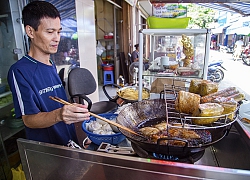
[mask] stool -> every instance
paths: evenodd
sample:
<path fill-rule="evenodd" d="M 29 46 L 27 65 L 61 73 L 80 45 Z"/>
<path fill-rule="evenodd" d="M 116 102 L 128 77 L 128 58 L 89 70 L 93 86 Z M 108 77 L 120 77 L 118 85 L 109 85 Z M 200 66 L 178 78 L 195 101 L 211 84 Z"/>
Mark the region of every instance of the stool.
<path fill-rule="evenodd" d="M 103 71 L 103 81 L 104 85 L 109 84 L 114 84 L 114 78 L 113 71 Z"/>

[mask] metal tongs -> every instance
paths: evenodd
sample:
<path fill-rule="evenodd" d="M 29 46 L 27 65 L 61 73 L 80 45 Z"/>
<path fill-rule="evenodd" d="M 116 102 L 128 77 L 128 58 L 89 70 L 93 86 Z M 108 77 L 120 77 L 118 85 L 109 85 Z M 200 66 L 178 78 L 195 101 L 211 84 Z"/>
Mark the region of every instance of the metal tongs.
<path fill-rule="evenodd" d="M 133 147 L 120 147 L 112 145 L 111 144 L 102 142 L 98 148 L 97 151 L 110 153 L 113 154 L 119 154 L 130 155 L 134 155 L 136 154 L 132 148 Z"/>

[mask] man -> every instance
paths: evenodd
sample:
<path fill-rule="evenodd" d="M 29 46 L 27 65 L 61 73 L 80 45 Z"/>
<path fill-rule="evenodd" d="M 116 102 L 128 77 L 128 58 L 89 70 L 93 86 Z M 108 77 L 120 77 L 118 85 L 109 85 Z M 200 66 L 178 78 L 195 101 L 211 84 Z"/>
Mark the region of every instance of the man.
<path fill-rule="evenodd" d="M 132 62 L 138 62 L 139 60 L 139 44 L 137 44 L 133 47 L 137 48 L 132 52 L 131 57 Z"/>
<path fill-rule="evenodd" d="M 234 58 L 235 60 L 239 58 L 241 54 L 243 45 L 244 45 L 243 38 L 241 38 L 237 41 L 236 41 L 235 45 L 235 49 Z"/>
<path fill-rule="evenodd" d="M 134 47 L 136 48 L 135 51 L 132 52 L 131 56 L 132 64 L 134 62 L 138 62 L 139 60 L 139 44 L 136 44 Z M 149 68 L 149 64 L 147 60 L 143 60 L 143 61 L 144 66 L 143 64 L 144 68 L 143 66 L 144 70 L 147 70 Z"/>
<path fill-rule="evenodd" d="M 50 59 L 50 54 L 56 53 L 60 39 L 60 33 L 62 29 L 60 23 L 61 18 L 57 9 L 50 3 L 43 1 L 34 1 L 25 6 L 22 12 L 23 20 L 25 31 L 29 38 L 30 42 L 30 49 L 27 55 L 26 55 L 10 67 L 8 75 L 8 82 L 13 96 L 16 118 L 22 118 L 25 125 L 27 139 L 50 143 L 61 145 L 66 145 L 70 139 L 77 143 L 78 143 L 74 125 L 75 122 L 80 122 L 89 119 L 89 113 L 86 105 L 75 104 L 73 105 L 63 105 L 50 99 L 49 96 L 56 96 L 67 101 L 66 94 L 61 81 L 57 73 L 56 66 Z"/>

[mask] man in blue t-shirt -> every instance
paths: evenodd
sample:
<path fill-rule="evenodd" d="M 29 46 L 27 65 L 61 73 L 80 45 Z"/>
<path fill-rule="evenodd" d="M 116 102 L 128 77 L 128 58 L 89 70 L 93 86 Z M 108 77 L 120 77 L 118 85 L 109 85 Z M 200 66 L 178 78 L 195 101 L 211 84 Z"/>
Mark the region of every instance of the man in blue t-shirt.
<path fill-rule="evenodd" d="M 74 123 L 88 120 L 90 115 L 86 105 L 76 104 L 74 106 L 70 105 L 63 105 L 50 99 L 49 96 L 56 96 L 67 101 L 66 94 L 61 81 L 57 73 L 56 66 L 50 59 L 50 54 L 56 53 L 60 39 L 60 31 L 62 30 L 60 22 L 61 19 L 58 10 L 50 3 L 43 1 L 34 1 L 25 6 L 22 12 L 24 27 L 30 41 L 30 49 L 27 55 L 26 55 L 10 67 L 8 75 L 8 82 L 13 95 L 16 118 L 22 118 L 25 125 L 27 139 L 61 145 L 67 145 L 68 141 L 72 140 L 77 143 L 77 138 L 75 130 Z"/>

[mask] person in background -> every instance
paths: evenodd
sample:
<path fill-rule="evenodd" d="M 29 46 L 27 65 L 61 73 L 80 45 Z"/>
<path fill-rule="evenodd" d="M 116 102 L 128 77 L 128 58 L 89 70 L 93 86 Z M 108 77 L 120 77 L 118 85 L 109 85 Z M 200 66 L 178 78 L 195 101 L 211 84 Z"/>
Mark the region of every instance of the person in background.
<path fill-rule="evenodd" d="M 139 44 L 137 44 L 133 46 L 136 48 L 133 52 L 132 51 L 131 58 L 132 62 L 138 62 L 139 60 Z"/>
<path fill-rule="evenodd" d="M 211 36 L 211 49 L 216 50 L 217 48 L 217 36 L 213 34 Z"/>
<path fill-rule="evenodd" d="M 138 62 L 139 60 L 139 44 L 137 44 L 133 47 L 137 48 L 132 52 L 131 57 L 132 62 Z M 149 68 L 149 64 L 147 60 L 146 61 L 144 57 L 143 60 L 144 58 L 143 62 L 144 68 L 143 66 L 144 70 L 147 70 Z"/>
<path fill-rule="evenodd" d="M 25 6 L 22 12 L 22 18 L 26 34 L 28 35 L 30 42 L 30 48 L 28 54 L 24 56 L 18 61 L 10 67 L 8 74 L 8 81 L 13 97 L 15 112 L 17 118 L 22 118 L 25 125 L 26 134 L 26 138 L 32 140 L 61 145 L 67 145 L 70 140 L 78 143 L 74 123 L 88 120 L 90 115 L 86 105 L 77 104 L 71 105 L 64 105 L 50 99 L 50 96 L 54 97 L 56 96 L 66 101 L 67 101 L 66 92 L 58 75 L 56 67 L 54 63 L 50 58 L 50 55 L 56 53 L 60 39 L 61 25 L 60 21 L 61 19 L 58 10 L 50 3 L 43 1 L 34 1 Z"/>
<path fill-rule="evenodd" d="M 235 50 L 234 55 L 234 59 L 236 60 L 240 57 L 242 50 L 242 49 L 244 45 L 243 38 L 241 38 L 237 41 L 236 41 L 234 49 Z"/>

